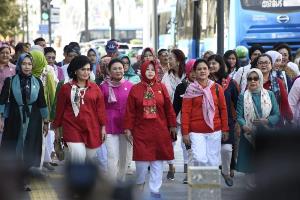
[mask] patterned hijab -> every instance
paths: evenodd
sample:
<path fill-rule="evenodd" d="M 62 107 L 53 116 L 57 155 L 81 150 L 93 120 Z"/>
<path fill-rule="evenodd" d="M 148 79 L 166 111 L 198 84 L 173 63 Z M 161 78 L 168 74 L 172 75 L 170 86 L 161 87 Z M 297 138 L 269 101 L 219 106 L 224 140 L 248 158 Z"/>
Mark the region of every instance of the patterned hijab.
<path fill-rule="evenodd" d="M 142 64 L 141 68 L 142 84 L 146 86 L 146 90 L 144 92 L 143 105 L 144 113 L 143 115 L 145 119 L 153 119 L 157 118 L 157 111 L 155 95 L 153 90 L 152 87 L 157 81 L 157 66 L 155 62 L 153 61 L 146 61 Z M 155 75 L 153 79 L 151 80 L 149 80 L 146 76 L 146 71 L 148 66 L 152 64 L 154 67 L 155 71 Z"/>

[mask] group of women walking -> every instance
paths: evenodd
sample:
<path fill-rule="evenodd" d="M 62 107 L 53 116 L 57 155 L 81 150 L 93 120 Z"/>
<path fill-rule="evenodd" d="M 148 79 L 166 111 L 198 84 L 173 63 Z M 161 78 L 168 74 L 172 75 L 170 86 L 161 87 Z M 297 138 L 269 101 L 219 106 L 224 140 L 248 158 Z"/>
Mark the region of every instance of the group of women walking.
<path fill-rule="evenodd" d="M 0 99 L 0 131 L 4 133 L 1 149 L 13 151 L 17 158 L 21 159 L 28 169 L 39 166 L 42 158 L 49 162 L 42 152 L 43 134 L 47 135 L 50 127 L 58 138 L 62 129 L 63 139 L 68 149 L 68 161 L 76 163 L 95 162 L 95 158 L 100 155 L 99 161 L 104 166 L 103 171 L 111 182 L 117 184 L 126 180 L 126 171 L 130 168 L 131 159 L 136 163 L 136 183 L 139 189 L 143 190 L 146 179 L 146 174 L 150 170 L 149 186 L 152 198 L 159 198 L 163 179 L 164 160 L 169 166 L 167 179 L 175 180 L 174 147 L 178 133 L 182 135 L 181 145 L 184 159 L 184 172 L 187 173 L 187 166 L 220 166 L 222 175 L 228 187 L 233 185 L 234 170 L 245 172 L 249 177 L 247 186 L 251 189 L 255 186 L 253 161 L 256 130 L 261 127 L 266 128 L 274 127 L 283 128 L 287 125 L 299 123 L 299 111 L 300 91 L 298 81 L 299 69 L 286 60 L 291 58 L 285 54 L 290 52 L 287 45 L 278 45 L 271 51 L 265 52 L 261 46 L 255 45 L 249 49 L 250 65 L 240 66 L 235 50 L 229 50 L 223 56 L 208 52 L 205 57 L 186 61 L 186 56 L 180 49 L 160 50 L 157 58 L 152 48 L 145 48 L 139 61 L 133 69 L 129 56 L 123 55 L 105 56 L 101 58 L 96 49 L 89 49 L 87 56 L 77 55 L 68 63 L 67 70 L 68 77 L 58 77 L 58 70 L 56 64 L 48 65 L 45 55 L 37 50 L 21 54 L 15 68 L 4 59 L 8 49 L 4 46 L 0 47 L 1 80 L 3 84 Z M 51 56 L 53 51 L 47 50 L 47 57 Z M 187 184 L 187 177 L 182 181 Z"/>

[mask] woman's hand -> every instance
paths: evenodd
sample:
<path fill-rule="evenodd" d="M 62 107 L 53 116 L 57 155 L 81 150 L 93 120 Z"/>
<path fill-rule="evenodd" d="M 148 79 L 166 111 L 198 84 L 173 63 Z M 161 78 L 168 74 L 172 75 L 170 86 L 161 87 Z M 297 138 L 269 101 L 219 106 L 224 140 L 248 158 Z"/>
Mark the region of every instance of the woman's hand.
<path fill-rule="evenodd" d="M 224 142 L 228 140 L 229 138 L 229 133 L 227 132 L 222 132 L 222 139 Z"/>
<path fill-rule="evenodd" d="M 131 145 L 133 145 L 133 139 L 131 131 L 129 129 L 125 129 L 124 132 L 126 138 Z"/>
<path fill-rule="evenodd" d="M 101 137 L 103 143 L 106 139 L 107 135 L 105 126 L 102 126 L 101 131 Z"/>
<path fill-rule="evenodd" d="M 252 130 L 247 126 L 245 124 L 242 128 L 244 132 L 245 133 L 249 134 Z"/>
<path fill-rule="evenodd" d="M 189 134 L 185 135 L 182 135 L 182 139 L 184 144 L 188 146 L 192 145 L 191 144 L 190 138 Z"/>
<path fill-rule="evenodd" d="M 0 117 L 0 132 L 1 134 L 4 130 L 4 118 L 2 117 Z"/>
<path fill-rule="evenodd" d="M 44 122 L 43 127 L 43 132 L 45 138 L 48 134 L 49 128 L 49 122 Z"/>
<path fill-rule="evenodd" d="M 176 128 L 174 127 L 170 127 L 169 129 L 171 136 L 174 142 L 175 141 L 177 140 L 177 135 Z"/>

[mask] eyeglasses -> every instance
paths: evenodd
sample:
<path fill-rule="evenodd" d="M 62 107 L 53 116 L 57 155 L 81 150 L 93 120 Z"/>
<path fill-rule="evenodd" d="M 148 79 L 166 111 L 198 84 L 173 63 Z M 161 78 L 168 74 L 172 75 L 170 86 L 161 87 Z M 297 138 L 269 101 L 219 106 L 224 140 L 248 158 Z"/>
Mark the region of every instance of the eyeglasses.
<path fill-rule="evenodd" d="M 269 65 L 270 63 L 270 61 L 264 61 L 266 62 L 261 61 L 257 63 L 260 65 Z"/>
<path fill-rule="evenodd" d="M 247 77 L 247 81 L 249 82 L 254 81 L 258 81 L 259 79 L 260 78 L 256 76 L 254 77 Z"/>
<path fill-rule="evenodd" d="M 54 56 L 46 56 L 47 59 L 50 59 L 55 60 L 57 58 Z"/>

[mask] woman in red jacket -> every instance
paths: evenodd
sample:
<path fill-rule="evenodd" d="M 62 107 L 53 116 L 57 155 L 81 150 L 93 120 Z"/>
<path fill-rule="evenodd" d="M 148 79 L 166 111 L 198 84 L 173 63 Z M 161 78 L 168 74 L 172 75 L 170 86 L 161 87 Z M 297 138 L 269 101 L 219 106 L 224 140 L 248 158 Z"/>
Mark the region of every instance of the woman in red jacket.
<path fill-rule="evenodd" d="M 222 86 L 214 82 L 209 79 L 209 69 L 207 61 L 201 59 L 197 59 L 193 66 L 193 69 L 196 74 L 196 81 L 188 86 L 186 93 L 183 98 L 182 109 L 182 128 L 183 140 L 186 145 L 191 144 L 192 156 L 192 164 L 195 166 L 220 166 L 221 136 L 225 142 L 228 138 L 228 130 L 229 132 L 228 121 L 226 103 Z"/>
<path fill-rule="evenodd" d="M 168 93 L 166 87 L 162 84 L 157 82 L 157 64 L 153 61 L 145 61 L 141 67 L 141 71 L 142 81 L 132 87 L 128 97 L 125 118 L 124 129 L 129 141 L 132 143 L 133 138 L 133 159 L 136 164 L 136 174 L 137 178 L 136 182 L 142 189 L 145 183 L 145 178 L 148 171 L 148 167 L 150 164 L 150 173 L 149 186 L 152 198 L 160 198 L 160 194 L 159 191 L 162 184 L 163 168 L 163 161 L 174 159 L 174 155 L 172 143 L 172 137 L 175 138 L 176 134 L 175 128 L 176 126 L 176 116 Z"/>

